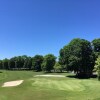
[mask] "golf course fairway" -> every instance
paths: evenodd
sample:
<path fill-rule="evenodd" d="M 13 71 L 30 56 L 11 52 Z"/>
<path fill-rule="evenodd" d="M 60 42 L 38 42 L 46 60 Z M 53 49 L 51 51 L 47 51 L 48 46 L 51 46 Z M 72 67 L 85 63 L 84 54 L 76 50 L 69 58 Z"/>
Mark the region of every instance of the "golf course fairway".
<path fill-rule="evenodd" d="M 98 78 L 82 79 L 73 78 L 67 77 L 75 74 L 69 73 L 50 73 L 48 74 L 55 75 L 63 75 L 66 77 L 33 77 L 36 75 L 46 75 L 42 72 L 24 71 L 9 71 L 1 70 L 0 77 L 0 100 L 100 100 L 100 82 L 96 79 Z M 14 81 L 16 80 L 24 80 L 23 83 L 17 86 L 11 87 L 2 87 L 2 86 L 5 82 Z"/>

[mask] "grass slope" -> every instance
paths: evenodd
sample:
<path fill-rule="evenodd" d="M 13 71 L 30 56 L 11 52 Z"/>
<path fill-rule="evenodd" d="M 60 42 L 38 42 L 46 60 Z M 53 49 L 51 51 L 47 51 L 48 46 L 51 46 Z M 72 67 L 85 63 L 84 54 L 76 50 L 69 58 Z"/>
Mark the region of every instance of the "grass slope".
<path fill-rule="evenodd" d="M 3 73 L 0 73 L 0 100 L 100 100 L 100 82 L 95 79 L 78 79 L 66 77 L 65 78 L 43 77 L 35 77 L 33 76 L 40 74 L 44 74 L 41 72 L 23 71 L 0 71 Z M 5 88 L 1 87 L 4 82 L 16 80 L 20 80 L 21 78 L 25 82 L 20 85 L 15 87 L 9 87 Z M 61 73 L 66 76 L 68 76 L 72 74 L 65 73 Z M 52 74 L 57 74 L 55 73 L 54 73 Z"/>

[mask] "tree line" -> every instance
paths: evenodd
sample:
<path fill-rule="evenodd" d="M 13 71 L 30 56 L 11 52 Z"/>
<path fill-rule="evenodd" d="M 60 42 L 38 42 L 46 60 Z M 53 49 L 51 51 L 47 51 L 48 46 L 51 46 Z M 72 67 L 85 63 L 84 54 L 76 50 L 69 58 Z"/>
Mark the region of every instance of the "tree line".
<path fill-rule="evenodd" d="M 11 57 L 13 58 L 9 59 L 6 58 L 2 60 L 0 60 L 0 69 L 13 70 L 27 70 L 42 71 L 42 70 L 45 71 L 49 72 L 53 69 L 53 65 L 54 66 L 56 61 L 56 57 L 52 54 L 48 54 L 44 56 L 40 55 L 35 55 L 34 57 L 26 56 L 28 55 L 19 56 Z"/>
<path fill-rule="evenodd" d="M 4 58 L 6 59 L 0 60 L 0 69 L 15 70 L 27 70 L 42 71 L 49 72 L 53 71 L 57 72 L 70 71 L 74 71 L 74 74 L 75 72 L 77 76 L 85 76 L 90 77 L 92 75 L 94 68 L 94 67 L 96 63 L 96 59 L 99 57 L 100 53 L 100 38 L 96 39 L 95 39 L 91 42 L 87 40 L 78 38 L 74 38 L 76 39 L 71 40 L 69 44 L 65 45 L 64 47 L 60 49 L 59 53 L 59 57 L 57 62 L 56 60 L 57 56 L 56 58 L 53 54 L 48 54 L 44 56 L 40 55 L 36 55 L 33 57 L 25 56 L 27 55 L 13 57 L 10 59 Z"/>

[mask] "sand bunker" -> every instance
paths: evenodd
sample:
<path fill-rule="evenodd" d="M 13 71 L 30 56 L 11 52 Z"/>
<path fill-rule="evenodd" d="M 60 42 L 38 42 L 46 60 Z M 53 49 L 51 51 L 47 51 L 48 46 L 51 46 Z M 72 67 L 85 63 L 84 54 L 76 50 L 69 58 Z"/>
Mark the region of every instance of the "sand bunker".
<path fill-rule="evenodd" d="M 33 77 L 66 77 L 63 75 L 36 75 Z"/>
<path fill-rule="evenodd" d="M 22 82 L 23 84 L 23 80 L 19 80 L 15 81 L 5 82 L 2 87 L 8 87 L 17 86 L 21 84 Z"/>

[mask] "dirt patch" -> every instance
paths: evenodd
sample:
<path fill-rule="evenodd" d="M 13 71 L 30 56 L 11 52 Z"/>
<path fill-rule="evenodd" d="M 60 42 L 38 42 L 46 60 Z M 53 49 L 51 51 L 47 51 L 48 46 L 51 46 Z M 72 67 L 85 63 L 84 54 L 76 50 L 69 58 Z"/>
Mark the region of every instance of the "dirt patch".
<path fill-rule="evenodd" d="M 23 80 L 19 80 L 15 81 L 5 82 L 2 87 L 8 87 L 17 86 L 21 84 L 22 82 L 23 84 Z"/>
<path fill-rule="evenodd" d="M 36 75 L 33 77 L 66 77 L 63 75 Z"/>

